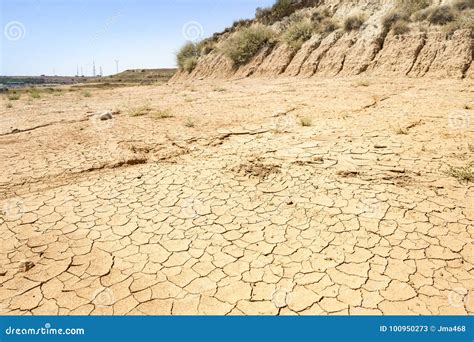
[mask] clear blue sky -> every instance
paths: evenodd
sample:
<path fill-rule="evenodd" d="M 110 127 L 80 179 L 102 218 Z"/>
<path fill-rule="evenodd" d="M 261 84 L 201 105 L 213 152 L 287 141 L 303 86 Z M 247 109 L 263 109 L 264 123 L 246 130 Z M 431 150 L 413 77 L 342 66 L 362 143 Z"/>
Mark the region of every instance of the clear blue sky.
<path fill-rule="evenodd" d="M 0 75 L 28 75 L 53 74 L 53 69 L 57 75 L 76 75 L 76 66 L 82 67 L 84 74 L 90 75 L 92 71 L 92 61 L 95 61 L 97 72 L 102 65 L 104 75 L 115 73 L 115 59 L 119 60 L 119 69 L 175 67 L 175 53 L 186 40 L 198 36 L 206 37 L 229 26 L 237 19 L 254 17 L 256 7 L 270 6 L 275 0 L 0 0 Z M 183 26 L 188 35 L 183 34 Z"/>

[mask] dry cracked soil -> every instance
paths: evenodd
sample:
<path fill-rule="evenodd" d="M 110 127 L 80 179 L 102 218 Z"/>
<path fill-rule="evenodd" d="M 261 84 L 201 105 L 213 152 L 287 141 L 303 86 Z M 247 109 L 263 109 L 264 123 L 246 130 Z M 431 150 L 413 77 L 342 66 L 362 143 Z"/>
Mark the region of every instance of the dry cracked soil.
<path fill-rule="evenodd" d="M 190 81 L 180 84 L 92 90 L 90 98 L 66 89 L 59 93 L 29 99 L 28 94 L 0 109 L 0 314 L 126 315 L 215 314 L 224 315 L 421 314 L 472 314 L 474 310 L 473 185 L 469 180 L 454 176 L 453 169 L 467 171 L 474 161 L 474 129 L 471 121 L 474 105 L 473 80 L 453 80 L 354 78 L 284 79 L 249 79 L 233 81 Z M 97 114 L 109 110 L 113 112 L 113 120 L 100 121 Z"/>

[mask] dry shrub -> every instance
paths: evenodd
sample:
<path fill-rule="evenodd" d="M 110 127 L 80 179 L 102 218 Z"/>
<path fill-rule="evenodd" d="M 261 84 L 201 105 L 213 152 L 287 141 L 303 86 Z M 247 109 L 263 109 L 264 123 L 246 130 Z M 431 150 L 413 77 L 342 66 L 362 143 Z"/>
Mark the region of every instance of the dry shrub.
<path fill-rule="evenodd" d="M 254 25 L 243 29 L 236 32 L 222 44 L 221 49 L 224 55 L 230 59 L 236 67 L 246 64 L 264 47 L 273 45 L 275 42 L 275 34 L 270 27 L 263 25 Z"/>
<path fill-rule="evenodd" d="M 438 25 L 445 25 L 456 20 L 456 14 L 452 8 L 452 7 L 448 6 L 444 5 L 446 6 L 441 6 L 434 8 L 428 16 L 428 20 L 431 24 Z"/>
<path fill-rule="evenodd" d="M 314 28 L 310 21 L 306 20 L 302 20 L 292 23 L 288 28 L 283 34 L 281 39 L 290 47 L 296 50 L 300 49 L 304 42 L 310 39 L 314 31 Z"/>
<path fill-rule="evenodd" d="M 474 9 L 474 0 L 459 0 L 455 2 L 454 1 L 453 8 L 459 11 L 467 10 L 470 9 Z"/>
<path fill-rule="evenodd" d="M 194 69 L 200 56 L 200 50 L 196 43 L 189 42 L 184 45 L 176 55 L 177 61 L 178 66 L 180 70 L 184 70 L 190 73 Z"/>
<path fill-rule="evenodd" d="M 365 22 L 365 17 L 359 14 L 360 15 L 354 15 L 349 17 L 345 19 L 344 24 L 344 30 L 347 32 L 355 30 L 359 30 Z"/>
<path fill-rule="evenodd" d="M 398 21 L 392 26 L 392 30 L 395 35 L 402 35 L 407 33 L 411 30 L 410 29 L 408 25 L 408 23 L 409 22 L 401 20 L 403 21 Z"/>

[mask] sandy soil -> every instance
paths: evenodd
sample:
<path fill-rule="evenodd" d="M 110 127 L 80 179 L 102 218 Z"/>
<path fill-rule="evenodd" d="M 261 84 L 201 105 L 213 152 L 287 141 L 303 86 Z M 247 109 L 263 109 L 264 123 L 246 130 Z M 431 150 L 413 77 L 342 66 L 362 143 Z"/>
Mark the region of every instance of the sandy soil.
<path fill-rule="evenodd" d="M 321 78 L 317 79 L 260 79 L 233 81 L 192 81 L 182 84 L 91 91 L 91 98 L 74 91 L 32 99 L 24 95 L 8 109 L 3 101 L 0 114 L 0 314 L 452 314 L 473 314 L 474 217 L 473 184 L 455 178 L 447 171 L 452 167 L 467 167 L 474 162 L 474 130 L 472 122 L 474 103 L 474 82 L 467 80 Z M 114 111 L 113 120 L 99 121 L 96 114 L 108 110 Z M 133 117 L 129 113 L 146 104 L 151 110 L 145 115 Z M 159 118 L 164 111 L 174 117 Z"/>

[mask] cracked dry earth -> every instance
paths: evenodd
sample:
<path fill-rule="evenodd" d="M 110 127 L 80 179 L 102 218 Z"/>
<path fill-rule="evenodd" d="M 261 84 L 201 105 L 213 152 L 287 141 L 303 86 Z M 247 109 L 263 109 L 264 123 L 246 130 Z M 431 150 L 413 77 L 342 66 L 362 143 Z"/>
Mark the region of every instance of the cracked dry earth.
<path fill-rule="evenodd" d="M 0 109 L 0 209 L 0 310 L 2 314 L 126 315 L 143 314 L 266 314 L 270 315 L 311 314 L 473 314 L 473 272 L 474 203 L 472 183 L 462 183 L 445 172 L 451 167 L 464 167 L 474 161 L 472 114 L 474 88 L 472 81 L 440 80 L 339 78 L 220 81 L 196 81 L 182 84 L 93 91 L 89 99 L 67 90 L 60 96 L 45 95 L 40 99 L 20 98 L 11 109 Z M 131 117 L 127 111 L 146 102 L 153 110 L 141 117 Z M 116 111 L 113 120 L 101 122 L 94 114 L 108 109 Z M 168 110 L 174 117 L 160 119 L 153 111 Z M 312 118 L 312 125 L 304 127 L 298 124 L 300 119 Z"/>

